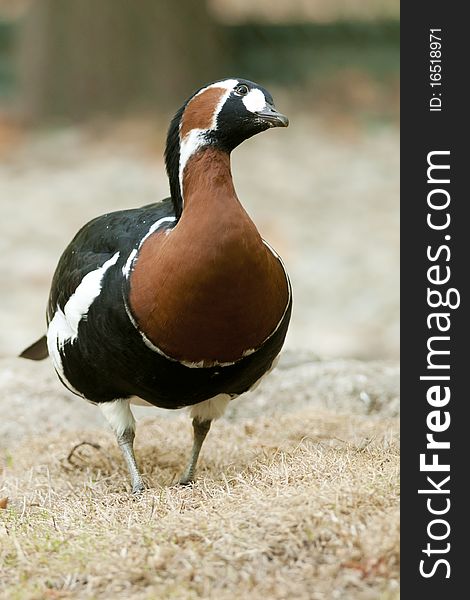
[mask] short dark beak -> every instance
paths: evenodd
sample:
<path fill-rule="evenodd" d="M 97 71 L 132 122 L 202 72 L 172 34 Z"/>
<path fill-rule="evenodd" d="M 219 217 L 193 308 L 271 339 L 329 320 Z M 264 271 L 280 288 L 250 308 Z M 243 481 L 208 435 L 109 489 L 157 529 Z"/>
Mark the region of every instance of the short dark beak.
<path fill-rule="evenodd" d="M 275 107 L 268 104 L 263 111 L 255 112 L 256 116 L 261 120 L 267 122 L 270 127 L 287 127 L 289 124 L 289 119 L 284 115 L 277 111 Z"/>

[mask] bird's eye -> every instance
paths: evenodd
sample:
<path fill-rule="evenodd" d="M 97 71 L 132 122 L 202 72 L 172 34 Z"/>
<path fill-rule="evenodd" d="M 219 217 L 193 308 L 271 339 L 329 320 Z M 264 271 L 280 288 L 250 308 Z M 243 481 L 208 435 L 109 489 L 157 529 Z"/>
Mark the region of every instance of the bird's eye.
<path fill-rule="evenodd" d="M 248 86 L 241 84 L 236 87 L 235 90 L 234 90 L 237 95 L 243 96 L 247 94 L 248 94 L 249 90 Z"/>

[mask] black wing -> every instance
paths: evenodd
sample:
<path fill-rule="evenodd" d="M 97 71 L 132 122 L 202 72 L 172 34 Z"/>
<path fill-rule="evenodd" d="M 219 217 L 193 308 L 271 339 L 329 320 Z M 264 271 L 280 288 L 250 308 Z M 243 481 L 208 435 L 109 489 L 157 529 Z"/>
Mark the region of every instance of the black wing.
<path fill-rule="evenodd" d="M 148 231 L 152 224 L 161 218 L 175 216 L 173 205 L 170 197 L 165 200 L 138 208 L 112 212 L 97 217 L 82 227 L 64 251 L 58 263 L 53 277 L 47 309 L 47 324 L 51 320 L 58 307 L 63 308 L 86 274 L 98 268 L 118 251 L 127 258 L 132 249 L 138 246 L 142 238 Z M 20 357 L 36 360 L 42 360 L 48 356 L 47 343 L 46 337 L 44 336 L 20 353 Z"/>
<path fill-rule="evenodd" d="M 124 210 L 105 214 L 94 219 L 85 225 L 75 236 L 62 255 L 59 261 L 53 277 L 47 312 L 47 321 L 51 320 L 58 307 L 63 308 L 86 274 L 100 267 L 117 252 L 126 257 L 135 248 L 154 222 L 166 216 L 174 216 L 172 201 L 168 198 L 161 202 L 148 205 L 140 208 Z"/>

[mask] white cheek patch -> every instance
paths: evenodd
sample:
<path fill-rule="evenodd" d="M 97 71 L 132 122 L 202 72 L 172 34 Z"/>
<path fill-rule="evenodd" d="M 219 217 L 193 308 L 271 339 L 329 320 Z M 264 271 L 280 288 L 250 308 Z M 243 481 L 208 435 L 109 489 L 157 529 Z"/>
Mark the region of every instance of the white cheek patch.
<path fill-rule="evenodd" d="M 265 109 L 266 105 L 266 100 L 264 95 L 262 91 L 258 89 L 252 89 L 242 100 L 247 110 L 254 113 L 259 112 Z"/>

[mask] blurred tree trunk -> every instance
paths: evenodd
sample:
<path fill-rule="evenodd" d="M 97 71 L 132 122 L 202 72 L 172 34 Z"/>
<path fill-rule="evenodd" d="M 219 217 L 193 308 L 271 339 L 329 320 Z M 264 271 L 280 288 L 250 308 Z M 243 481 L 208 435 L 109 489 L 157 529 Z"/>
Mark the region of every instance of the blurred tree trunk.
<path fill-rule="evenodd" d="M 57 116 L 78 119 L 97 113 L 109 114 L 152 106 L 165 109 L 174 108 L 194 89 L 208 81 L 222 76 L 219 70 L 222 57 L 217 26 L 209 14 L 204 1 L 185 0 L 35 0 L 20 26 L 17 51 L 19 80 L 22 106 L 30 116 L 37 119 Z"/>

